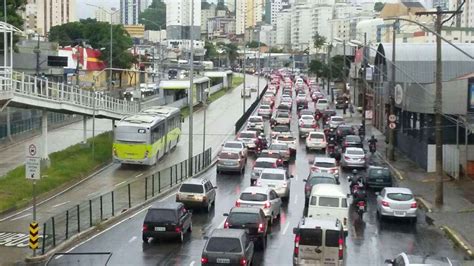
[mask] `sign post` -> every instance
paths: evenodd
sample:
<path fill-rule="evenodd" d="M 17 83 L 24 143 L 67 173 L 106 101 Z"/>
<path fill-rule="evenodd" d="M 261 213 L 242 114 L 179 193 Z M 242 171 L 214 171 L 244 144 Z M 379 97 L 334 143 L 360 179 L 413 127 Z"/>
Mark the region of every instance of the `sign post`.
<path fill-rule="evenodd" d="M 25 171 L 25 178 L 33 181 L 33 186 L 32 190 L 33 196 L 33 220 L 30 224 L 29 229 L 30 237 L 29 242 L 29 246 L 33 251 L 33 256 L 36 256 L 36 249 L 38 248 L 39 228 L 38 224 L 36 220 L 36 181 L 41 179 L 41 159 L 38 155 L 40 153 L 38 144 L 30 143 L 26 145 Z"/>

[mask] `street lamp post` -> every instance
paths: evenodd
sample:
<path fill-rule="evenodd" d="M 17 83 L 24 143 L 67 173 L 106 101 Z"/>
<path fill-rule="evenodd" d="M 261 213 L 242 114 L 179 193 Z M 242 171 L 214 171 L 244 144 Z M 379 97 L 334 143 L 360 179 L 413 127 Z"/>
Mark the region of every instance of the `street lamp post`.
<path fill-rule="evenodd" d="M 190 82 L 188 94 L 189 112 L 189 125 L 188 158 L 188 176 L 193 176 L 193 159 L 192 161 L 193 155 L 193 87 L 194 83 L 193 79 L 194 73 L 194 43 L 192 31 L 193 31 L 194 19 L 194 0 L 191 0 L 191 6 L 192 6 L 191 10 L 190 45 L 190 70 L 189 72 Z"/>

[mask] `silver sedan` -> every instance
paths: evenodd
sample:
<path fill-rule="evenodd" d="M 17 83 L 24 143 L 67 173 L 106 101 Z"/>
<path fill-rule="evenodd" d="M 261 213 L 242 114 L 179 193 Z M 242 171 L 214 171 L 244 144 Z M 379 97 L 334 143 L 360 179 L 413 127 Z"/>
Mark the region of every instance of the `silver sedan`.
<path fill-rule="evenodd" d="M 411 190 L 407 188 L 395 187 L 385 187 L 380 193 L 376 193 L 377 195 L 377 217 L 381 219 L 388 216 L 395 217 L 406 218 L 410 219 L 414 222 L 416 222 L 417 212 L 417 203 L 413 194 Z"/>

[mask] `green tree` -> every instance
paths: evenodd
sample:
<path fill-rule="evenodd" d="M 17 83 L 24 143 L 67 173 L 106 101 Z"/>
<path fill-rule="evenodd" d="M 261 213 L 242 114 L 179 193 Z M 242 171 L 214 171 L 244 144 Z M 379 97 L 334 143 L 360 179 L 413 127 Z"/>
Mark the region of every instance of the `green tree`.
<path fill-rule="evenodd" d="M 218 48 L 223 51 L 227 58 L 227 65 L 229 66 L 233 64 L 237 58 L 238 56 L 238 47 L 233 43 L 228 43 L 218 42 L 217 45 Z"/>
<path fill-rule="evenodd" d="M 247 44 L 246 44 L 248 48 L 258 48 L 259 46 L 259 42 L 257 41 L 250 41 L 252 42 L 247 42 Z M 265 43 L 261 42 L 260 43 L 260 47 L 268 46 Z"/>
<path fill-rule="evenodd" d="M 49 33 L 49 40 L 57 42 L 62 46 L 71 45 L 75 44 L 79 39 L 84 41 L 96 49 L 101 49 L 102 51 L 101 59 L 105 61 L 109 61 L 110 47 L 110 24 L 106 22 L 98 22 L 94 19 L 88 19 L 77 22 L 72 22 L 52 27 Z M 122 25 L 112 25 L 113 43 L 112 54 L 113 58 L 113 67 L 117 68 L 130 69 L 135 60 L 129 50 L 132 46 L 132 40 L 128 33 L 125 30 Z"/>
<path fill-rule="evenodd" d="M 202 1 L 201 4 L 201 8 L 202 10 L 206 10 L 210 8 L 211 4 L 206 1 Z"/>
<path fill-rule="evenodd" d="M 271 53 L 283 53 L 283 49 L 282 49 L 275 47 L 271 47 L 270 50 Z"/>
<path fill-rule="evenodd" d="M 21 14 L 25 9 L 26 0 L 6 0 L 7 10 L 7 23 L 8 23 L 20 29 L 23 29 L 23 25 L 24 21 Z M 4 12 L 3 4 L 0 10 L 0 21 L 4 21 Z M 0 48 L 3 52 L 3 38 L 0 38 Z M 14 42 L 15 44 L 18 40 L 18 36 L 14 36 Z"/>
<path fill-rule="evenodd" d="M 217 58 L 218 58 L 218 53 L 215 45 L 211 42 L 206 41 L 204 47 L 206 51 L 205 56 L 204 55 L 205 60 L 213 60 Z"/>
<path fill-rule="evenodd" d="M 317 32 L 315 36 L 313 36 L 313 40 L 314 46 L 316 49 L 320 49 L 324 46 L 326 42 L 326 38 L 325 37 L 320 35 Z"/>
<path fill-rule="evenodd" d="M 311 60 L 309 67 L 309 71 L 312 73 L 317 75 L 317 77 L 322 78 L 328 78 L 329 74 L 329 69 L 328 65 L 323 62 L 319 60 Z"/>
<path fill-rule="evenodd" d="M 159 30 L 161 25 L 161 29 L 165 29 L 166 27 L 166 4 L 160 0 L 153 0 L 152 4 L 143 12 L 139 14 L 139 22 L 145 26 L 145 30 Z"/>
<path fill-rule="evenodd" d="M 374 11 L 379 12 L 382 10 L 385 4 L 381 2 L 376 2 L 374 5 Z"/>

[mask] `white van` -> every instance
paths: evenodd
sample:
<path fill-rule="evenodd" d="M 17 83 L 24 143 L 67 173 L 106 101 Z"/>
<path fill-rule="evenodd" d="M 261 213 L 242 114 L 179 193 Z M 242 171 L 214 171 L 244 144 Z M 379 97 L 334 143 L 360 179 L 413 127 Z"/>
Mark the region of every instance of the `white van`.
<path fill-rule="evenodd" d="M 295 236 L 294 244 L 293 265 L 324 265 L 339 266 L 344 265 L 345 237 L 341 222 L 335 218 L 320 219 L 312 218 L 303 218 L 296 228 L 292 229 Z"/>
<path fill-rule="evenodd" d="M 347 223 L 348 225 L 348 218 L 349 208 L 347 200 L 347 194 L 342 190 L 341 186 L 334 184 L 318 184 L 317 186 L 313 186 L 311 193 L 309 201 L 307 217 L 312 218 L 323 219 L 328 217 L 332 218 L 336 218 L 340 220 L 343 225 L 344 231 L 348 230 Z"/>

